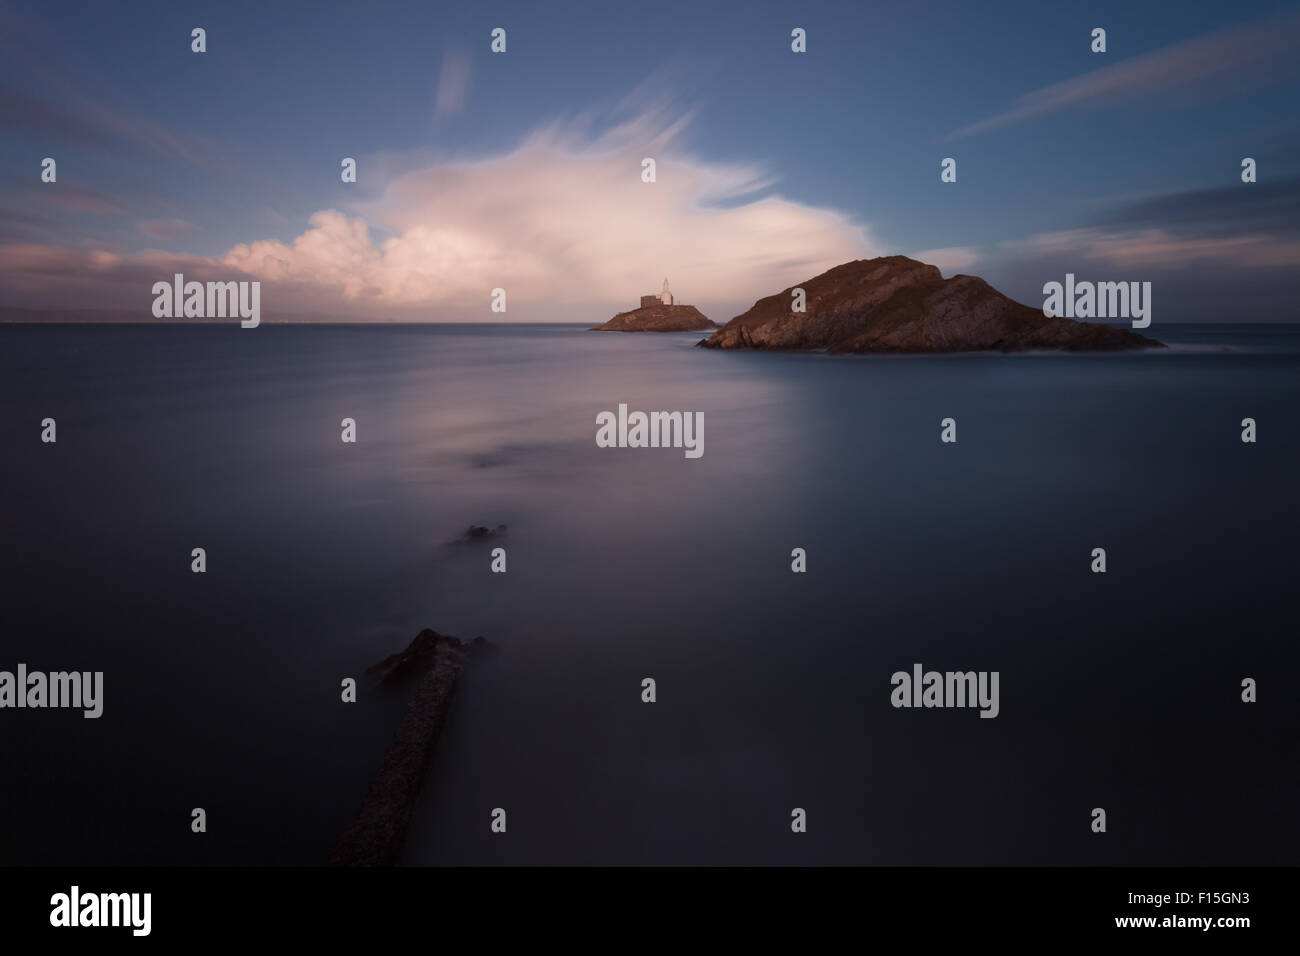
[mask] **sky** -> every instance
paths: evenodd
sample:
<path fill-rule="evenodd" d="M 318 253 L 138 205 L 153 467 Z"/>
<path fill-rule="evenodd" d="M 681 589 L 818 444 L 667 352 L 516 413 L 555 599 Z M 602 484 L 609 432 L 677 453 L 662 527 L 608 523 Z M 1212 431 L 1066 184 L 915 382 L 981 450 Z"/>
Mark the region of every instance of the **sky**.
<path fill-rule="evenodd" d="M 115 309 L 150 317 L 153 283 L 181 272 L 190 280 L 260 279 L 263 319 L 318 316 L 391 321 L 602 321 L 670 282 L 678 302 L 695 304 L 721 324 L 763 298 L 848 260 L 899 253 L 982 278 L 1012 297 L 1040 308 L 1049 280 L 1152 281 L 1154 321 L 1300 321 L 1300 5 L 1207 3 L 584 3 L 72 3 L 0 1 L 0 306 L 25 309 Z M 357 182 L 341 182 L 342 158 L 356 159 Z M 1257 182 L 1241 182 L 1242 158 L 1256 160 Z M 491 312 L 492 289 L 506 289 L 507 312 Z M 191 52 L 192 28 L 206 30 L 206 53 Z M 791 52 L 793 28 L 806 30 L 807 53 Z M 957 182 L 940 181 L 943 159 L 956 159 Z M 56 159 L 57 181 L 41 182 L 43 158 Z M 1106 53 L 1091 51 L 1093 28 L 1106 29 Z M 506 52 L 491 52 L 492 29 L 506 30 Z M 655 159 L 655 182 L 642 181 L 644 158 Z"/>

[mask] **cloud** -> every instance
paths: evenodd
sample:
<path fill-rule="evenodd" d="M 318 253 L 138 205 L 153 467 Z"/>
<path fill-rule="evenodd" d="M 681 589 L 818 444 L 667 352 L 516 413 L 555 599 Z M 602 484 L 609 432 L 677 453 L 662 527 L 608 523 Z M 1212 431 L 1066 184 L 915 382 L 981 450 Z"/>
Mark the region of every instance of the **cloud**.
<path fill-rule="evenodd" d="M 1006 262 L 1052 259 L 1065 264 L 1104 263 L 1110 267 L 1153 268 L 1172 272 L 1193 270 L 1223 278 L 1226 271 L 1294 270 L 1300 266 L 1300 178 L 1270 182 L 1104 199 L 1101 210 L 1079 226 L 981 246 L 942 248 L 912 254 L 916 258 L 939 265 L 945 272 L 978 266 L 995 269 Z"/>
<path fill-rule="evenodd" d="M 652 110 L 600 134 L 591 135 L 589 118 L 544 127 L 505 155 L 468 160 L 435 160 L 394 180 L 380 199 L 362 206 L 364 218 L 326 209 L 312 216 L 308 230 L 290 242 L 261 240 L 236 246 L 222 261 L 227 265 L 266 279 L 335 289 L 346 302 L 394 306 L 455 306 L 487 312 L 492 288 L 506 288 L 511 310 L 590 304 L 633 304 L 668 276 L 682 301 L 746 303 L 849 259 L 878 254 L 865 228 L 838 212 L 764 194 L 773 181 L 761 167 L 695 159 L 676 145 L 691 117 Z M 642 182 L 642 159 L 656 159 L 656 182 Z M 379 242 L 371 235 L 371 224 L 392 235 Z"/>
<path fill-rule="evenodd" d="M 1022 239 L 1004 241 L 985 247 L 969 246 L 912 253 L 912 258 L 938 265 L 945 274 L 979 265 L 990 267 L 1001 261 L 1051 259 L 1074 264 L 1098 263 L 1117 268 L 1154 268 L 1173 270 L 1206 268 L 1242 270 L 1300 269 L 1300 239 L 1264 233 L 1242 233 L 1226 236 L 1181 235 L 1162 228 L 1131 230 L 1095 227 L 1083 227 L 1035 234 Z"/>
<path fill-rule="evenodd" d="M 150 288 L 152 283 L 180 272 L 199 280 L 230 278 L 209 259 L 150 250 L 124 256 L 106 248 L 71 248 L 26 242 L 0 243 L 0 271 L 9 303 L 44 308 L 84 306 L 109 307 L 139 305 L 141 318 L 149 317 Z"/>
<path fill-rule="evenodd" d="M 447 52 L 444 56 L 435 99 L 435 120 L 454 115 L 462 111 L 468 95 L 470 61 L 468 56 L 460 53 Z"/>
<path fill-rule="evenodd" d="M 221 257 L 182 256 L 154 250 L 131 254 L 15 242 L 0 246 L 0 276 L 11 304 L 53 307 L 93 304 L 147 309 L 150 285 L 179 271 L 196 280 L 254 278 L 264 281 L 263 306 L 290 313 L 310 311 L 366 317 L 385 312 L 425 318 L 595 320 L 608 311 L 632 307 L 669 277 L 678 300 L 700 306 L 723 321 L 758 299 L 845 261 L 882 254 L 866 228 L 840 212 L 772 195 L 773 177 L 760 166 L 699 159 L 679 145 L 691 115 L 652 109 L 597 134 L 591 115 L 541 128 L 504 155 L 428 159 L 394 178 L 379 198 L 347 212 L 328 208 L 311 215 L 307 229 L 291 240 L 260 239 L 238 244 Z M 138 228 L 155 239 L 172 239 L 194 225 L 178 220 L 144 220 Z M 494 288 L 507 289 L 508 315 L 493 315 L 489 308 Z M 642 159 L 656 159 L 656 182 L 642 182 Z"/>
<path fill-rule="evenodd" d="M 189 232 L 200 229 L 195 224 L 181 219 L 169 219 L 165 220 L 146 220 L 139 223 L 138 227 L 143 234 L 151 238 L 161 240 L 170 240 Z"/>
<path fill-rule="evenodd" d="M 959 139 L 1022 122 L 1092 101 L 1114 99 L 1123 95 L 1165 89 L 1247 66 L 1256 70 L 1264 61 L 1289 51 L 1300 42 L 1300 15 L 1293 13 L 1230 28 L 1129 59 L 1075 78 L 1051 85 L 1023 96 L 1010 108 L 989 118 L 958 129 L 946 138 Z"/>
<path fill-rule="evenodd" d="M 34 99 L 11 89 L 0 88 L 0 114 L 6 127 L 64 142 L 95 147 L 108 151 L 119 151 L 123 148 L 137 148 L 167 156 L 174 156 L 194 165 L 202 165 L 203 149 L 192 141 L 137 113 L 113 107 L 75 91 L 64 92 L 62 102 Z"/>
<path fill-rule="evenodd" d="M 0 126 L 59 142 L 91 147 L 114 154 L 123 150 L 142 151 L 169 158 L 177 158 L 195 167 L 214 168 L 217 142 L 176 132 L 138 112 L 115 103 L 105 78 L 90 73 L 66 41 L 65 37 L 0 3 L 0 121 Z M 40 90 L 39 98 L 26 93 L 28 89 Z"/>
<path fill-rule="evenodd" d="M 119 216 L 125 213 L 125 208 L 119 199 L 98 190 L 73 183 L 60 181 L 56 183 L 27 182 L 16 185 L 5 193 L 25 205 L 39 209 L 74 214 L 85 214 L 99 216 Z"/>
<path fill-rule="evenodd" d="M 1300 267 L 1300 239 L 1282 239 L 1266 234 L 1243 234 L 1225 237 L 1180 236 L 1163 229 L 1118 232 L 1092 227 L 1040 234 L 1022 240 L 1000 243 L 999 250 L 1002 254 L 1021 257 L 1072 257 L 1081 262 L 1102 262 L 1113 267 L 1176 269 L 1210 266 L 1235 269 L 1288 269 Z"/>
<path fill-rule="evenodd" d="M 1042 301 L 1043 283 L 1061 280 L 1068 271 L 1083 279 L 1099 281 L 1153 281 L 1161 303 L 1162 321 L 1256 321 L 1289 320 L 1294 317 L 1300 261 L 1300 237 L 1245 228 L 1230 234 L 1207 235 L 1158 226 L 1111 225 L 1087 226 L 1037 234 L 980 247 L 960 247 L 963 271 L 972 270 L 1009 297 L 1038 308 Z M 946 249 L 914 254 L 919 259 L 941 262 Z"/>
<path fill-rule="evenodd" d="M 1134 228 L 1142 226 L 1172 228 L 1184 232 L 1192 230 L 1205 236 L 1249 232 L 1261 232 L 1300 238 L 1300 179 L 1289 178 L 1264 182 L 1142 196 L 1116 203 L 1099 219 L 1100 224 Z"/>
<path fill-rule="evenodd" d="M 908 254 L 910 258 L 936 266 L 948 277 L 968 269 L 981 259 L 981 249 L 977 246 L 961 246 L 932 249 Z"/>

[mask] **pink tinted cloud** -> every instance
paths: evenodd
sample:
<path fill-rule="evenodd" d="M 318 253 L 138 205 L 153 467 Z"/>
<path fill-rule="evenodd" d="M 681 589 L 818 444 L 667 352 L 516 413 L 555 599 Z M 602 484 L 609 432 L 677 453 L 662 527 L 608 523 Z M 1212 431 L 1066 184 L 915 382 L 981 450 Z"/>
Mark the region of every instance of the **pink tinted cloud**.
<path fill-rule="evenodd" d="M 677 144 L 690 117 L 652 110 L 598 135 L 582 120 L 545 127 L 505 154 L 471 159 L 436 159 L 395 178 L 379 200 L 359 206 L 360 216 L 325 208 L 311 216 L 307 229 L 290 241 L 258 239 L 238 244 L 220 258 L 175 255 L 155 250 L 128 255 L 16 243 L 0 247 L 0 288 L 61 305 L 80 295 L 79 306 L 144 302 L 152 281 L 169 280 L 174 271 L 198 280 L 256 278 L 270 284 L 262 300 L 290 311 L 306 309 L 366 315 L 376 310 L 408 310 L 429 318 L 458 310 L 462 318 L 573 318 L 633 304 L 669 276 L 680 301 L 739 311 L 755 300 L 850 259 L 881 254 L 867 227 L 839 212 L 770 194 L 772 179 L 761 167 L 694 158 Z M 182 220 L 150 220 L 138 225 L 147 236 L 170 240 L 192 226 Z M 488 307 L 493 288 L 507 289 L 508 315 L 492 315 Z M 656 160 L 656 181 L 643 182 L 643 158 Z"/>
<path fill-rule="evenodd" d="M 308 230 L 289 243 L 261 240 L 236 246 L 222 261 L 253 275 L 337 289 L 343 298 L 396 306 L 452 305 L 486 309 L 492 288 L 505 288 L 512 303 L 552 306 L 633 301 L 668 275 L 684 300 L 747 303 L 847 260 L 879 253 L 866 228 L 839 212 L 763 193 L 772 183 L 761 168 L 696 159 L 676 146 L 687 118 L 650 112 L 594 137 L 582 122 L 547 126 L 504 155 L 468 160 L 439 160 L 396 178 L 381 199 L 361 207 L 365 220 L 330 209 L 314 214 Z M 656 161 L 656 181 L 643 182 L 643 159 Z M 371 223 L 392 234 L 381 242 L 371 236 Z"/>

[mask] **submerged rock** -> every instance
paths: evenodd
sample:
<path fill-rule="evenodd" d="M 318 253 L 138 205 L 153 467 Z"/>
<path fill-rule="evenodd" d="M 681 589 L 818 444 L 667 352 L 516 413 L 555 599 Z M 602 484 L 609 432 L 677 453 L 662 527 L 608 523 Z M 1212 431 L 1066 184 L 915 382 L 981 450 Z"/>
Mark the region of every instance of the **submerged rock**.
<path fill-rule="evenodd" d="M 426 628 L 419 633 L 403 651 L 392 654 L 367 669 L 364 674 L 371 686 L 391 686 L 400 682 L 425 668 L 432 662 L 438 643 L 444 641 L 449 641 L 459 645 L 459 639 L 443 635 Z"/>
<path fill-rule="evenodd" d="M 492 528 L 481 526 L 471 525 L 463 535 L 452 543 L 463 543 L 479 541 L 502 536 L 506 533 L 507 527 L 504 523 Z"/>
<path fill-rule="evenodd" d="M 1042 312 L 1009 299 L 975 276 L 960 275 L 944 280 L 938 268 L 900 255 L 844 263 L 799 285 L 805 292 L 806 312 L 792 312 L 793 287 L 762 299 L 699 344 L 703 347 L 721 349 L 826 350 L 837 353 L 937 353 L 990 350 L 1012 351 L 1033 349 L 1112 350 L 1163 347 L 1161 343 L 1124 328 L 1044 316 Z"/>
<path fill-rule="evenodd" d="M 389 656 L 365 672 L 377 686 L 392 686 L 414 675 L 423 675 L 355 817 L 341 836 L 331 856 L 331 866 L 388 866 L 396 862 L 413 808 L 443 726 L 457 680 L 468 656 L 491 652 L 491 646 L 481 636 L 468 643 L 426 628 L 401 652 Z"/>

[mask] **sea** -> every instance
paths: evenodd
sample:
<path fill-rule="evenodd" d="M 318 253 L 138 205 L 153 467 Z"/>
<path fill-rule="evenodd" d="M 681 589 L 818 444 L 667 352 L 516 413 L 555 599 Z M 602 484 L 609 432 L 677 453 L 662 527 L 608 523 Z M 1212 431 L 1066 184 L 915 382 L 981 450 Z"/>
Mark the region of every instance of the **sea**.
<path fill-rule="evenodd" d="M 844 356 L 703 350 L 699 334 L 599 334 L 577 325 L 263 325 L 250 331 L 231 325 L 0 325 L 0 670 L 103 671 L 103 716 L 89 720 L 76 710 L 0 709 L 0 864 L 322 864 L 357 808 L 409 698 L 368 684 L 363 672 L 428 628 L 495 646 L 463 673 L 403 847 L 403 865 L 1294 865 L 1300 858 L 1300 661 L 1295 553 L 1300 536 L 1300 326 L 1233 323 L 1151 327 L 1168 348 L 1137 353 Z M 894 707 L 892 675 L 914 669 L 998 673 L 998 716 L 970 708 Z M 628 410 L 703 413 L 703 451 L 597 446 L 597 415 Z M 504 531 L 465 541 L 471 524 Z"/>

